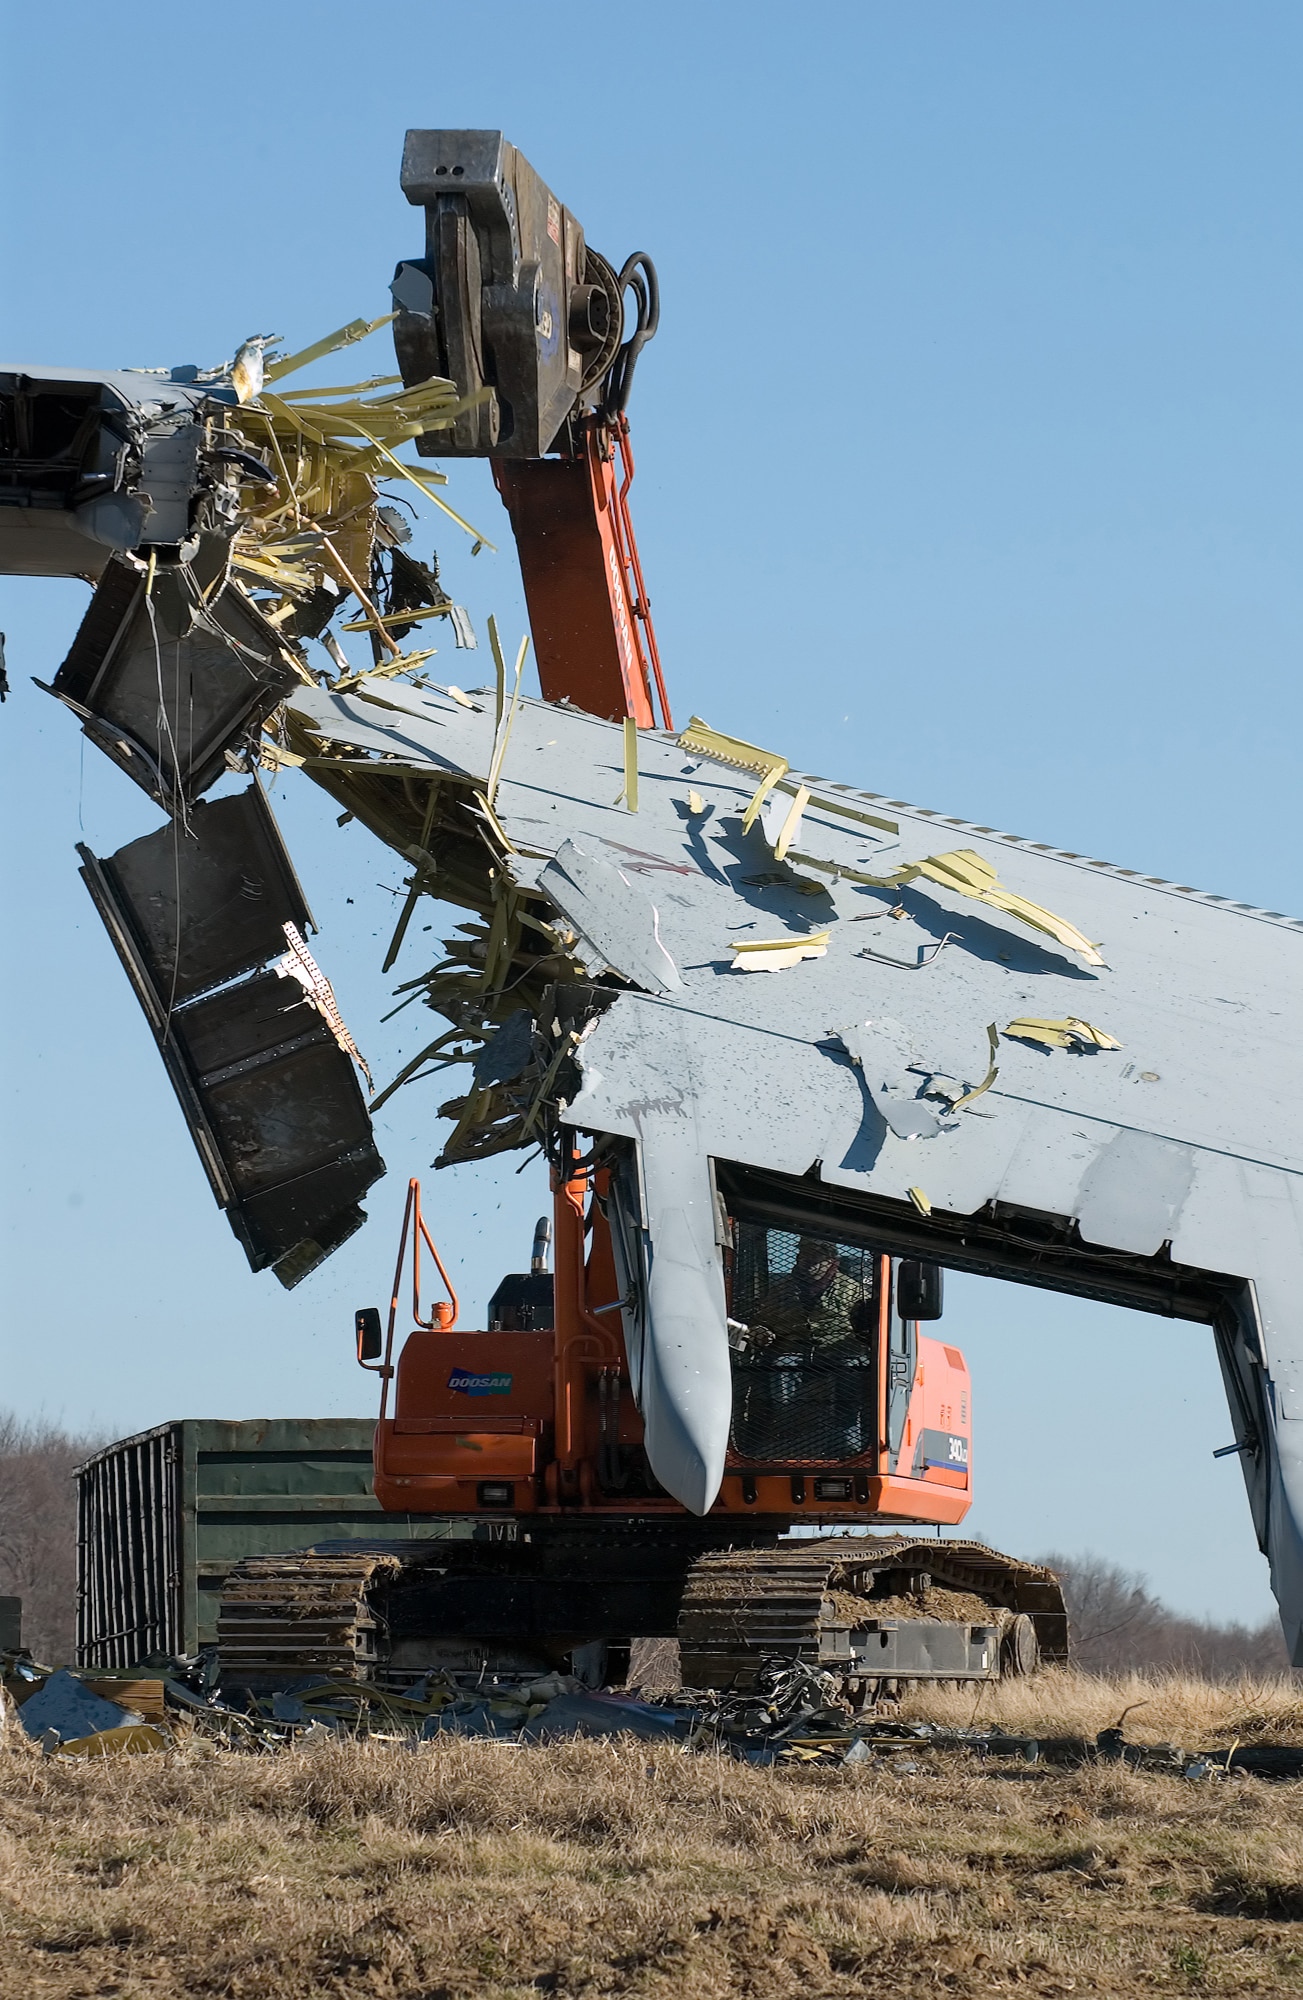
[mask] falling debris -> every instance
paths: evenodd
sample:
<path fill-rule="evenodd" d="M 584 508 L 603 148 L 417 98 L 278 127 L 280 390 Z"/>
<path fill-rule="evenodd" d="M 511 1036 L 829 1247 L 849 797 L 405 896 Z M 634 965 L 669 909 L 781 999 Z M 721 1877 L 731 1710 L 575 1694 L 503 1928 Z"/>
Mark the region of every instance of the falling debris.
<path fill-rule="evenodd" d="M 1030 1017 L 1020 1017 L 1008 1024 L 1003 1031 L 1004 1037 L 1037 1043 L 1048 1048 L 1059 1048 L 1082 1052 L 1090 1049 L 1119 1050 L 1123 1045 L 1113 1037 L 1084 1020 L 1072 1016 L 1055 1020 Z"/>

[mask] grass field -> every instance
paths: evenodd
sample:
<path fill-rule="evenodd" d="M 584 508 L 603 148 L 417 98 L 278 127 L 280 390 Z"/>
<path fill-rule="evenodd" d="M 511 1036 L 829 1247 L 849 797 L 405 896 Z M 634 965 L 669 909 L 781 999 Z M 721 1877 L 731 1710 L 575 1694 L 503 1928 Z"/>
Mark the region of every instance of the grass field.
<path fill-rule="evenodd" d="M 1100 1764 L 1069 1772 L 924 1752 L 866 1768 L 755 1768 L 713 1755 L 584 1741 L 547 1749 L 444 1738 L 420 1747 L 344 1743 L 268 1756 L 233 1755 L 193 1741 L 170 1753 L 86 1763 L 44 1758 L 11 1726 L 0 1753 L 0 1996 L 7 2000 L 100 1995 L 365 1996 L 367 2000 L 521 2000 L 526 1996 L 793 1996 L 981 1994 L 1303 1993 L 1303 1786 L 1240 1777 L 1202 1784 Z M 1129 1735 L 1195 1744 L 1250 1736 L 1303 1737 L 1303 1698 L 1295 1684 L 1120 1683 L 1061 1673 L 987 1696 L 977 1717 L 1049 1733 L 1107 1725 L 1132 1700 Z M 911 1703 L 944 1720 L 970 1720 L 972 1694 Z"/>

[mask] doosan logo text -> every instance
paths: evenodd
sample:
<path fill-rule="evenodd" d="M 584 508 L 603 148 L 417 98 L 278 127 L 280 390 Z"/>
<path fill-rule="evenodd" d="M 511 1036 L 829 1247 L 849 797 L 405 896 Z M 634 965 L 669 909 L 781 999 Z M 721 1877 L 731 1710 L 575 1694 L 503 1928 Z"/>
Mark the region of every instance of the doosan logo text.
<path fill-rule="evenodd" d="M 478 1374 L 462 1368 L 453 1368 L 448 1379 L 448 1389 L 470 1395 L 505 1395 L 511 1391 L 513 1379 L 512 1373 L 490 1373 Z"/>

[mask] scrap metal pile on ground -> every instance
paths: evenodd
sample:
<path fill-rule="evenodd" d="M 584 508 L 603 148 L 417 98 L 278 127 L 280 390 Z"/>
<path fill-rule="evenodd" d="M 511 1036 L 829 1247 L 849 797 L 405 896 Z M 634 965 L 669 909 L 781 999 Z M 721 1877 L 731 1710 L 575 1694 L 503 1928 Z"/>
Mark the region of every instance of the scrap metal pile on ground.
<path fill-rule="evenodd" d="M 939 1753 L 1068 1766 L 1100 1761 L 1197 1780 L 1225 1777 L 1233 1771 L 1278 1779 L 1303 1778 L 1303 1745 L 1252 1742 L 1190 1752 L 1175 1745 L 1129 1743 L 1120 1722 L 1095 1734 L 1029 1735 L 997 1727 L 963 1727 L 854 1714 L 836 1692 L 836 1680 L 795 1659 L 767 1659 L 754 1685 L 742 1692 L 678 1689 L 671 1692 L 595 1691 L 561 1672 L 531 1679 L 445 1674 L 426 1677 L 401 1694 L 343 1678 L 308 1680 L 296 1689 L 225 1697 L 215 1683 L 216 1657 L 210 1652 L 126 1674 L 45 1668 L 24 1655 L 0 1656 L 0 1683 L 24 1733 L 49 1755 L 94 1757 L 167 1750 L 198 1738 L 232 1751 L 262 1753 L 291 1748 L 319 1748 L 346 1738 L 413 1748 L 447 1735 L 530 1746 L 577 1736 L 635 1739 L 682 1751 L 724 1753 L 758 1765 L 817 1763 L 882 1769 L 902 1776 L 920 1769 L 919 1757 Z"/>

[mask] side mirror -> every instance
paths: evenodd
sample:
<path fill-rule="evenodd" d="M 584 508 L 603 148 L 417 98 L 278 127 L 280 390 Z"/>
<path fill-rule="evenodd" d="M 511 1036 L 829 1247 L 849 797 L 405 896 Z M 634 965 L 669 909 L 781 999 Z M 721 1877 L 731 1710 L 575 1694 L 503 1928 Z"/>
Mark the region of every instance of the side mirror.
<path fill-rule="evenodd" d="M 940 1320 L 943 1312 L 943 1269 L 938 1263 L 916 1259 L 902 1259 L 897 1267 L 896 1282 L 896 1303 L 899 1316 L 905 1320 L 930 1321 Z"/>
<path fill-rule="evenodd" d="M 361 1365 L 380 1359 L 383 1351 L 383 1337 L 379 1308 L 365 1308 L 355 1311 L 355 1328 L 357 1359 Z"/>

